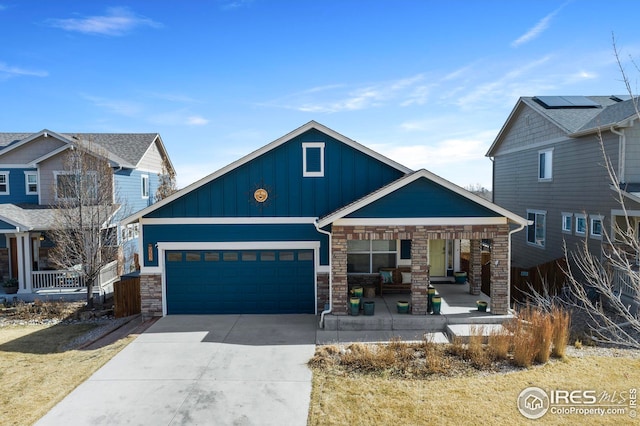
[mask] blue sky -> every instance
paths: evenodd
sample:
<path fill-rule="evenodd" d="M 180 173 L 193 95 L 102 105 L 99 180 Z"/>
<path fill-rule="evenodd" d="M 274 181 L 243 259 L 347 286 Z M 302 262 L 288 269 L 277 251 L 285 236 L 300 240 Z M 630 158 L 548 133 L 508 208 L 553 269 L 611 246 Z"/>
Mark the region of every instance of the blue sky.
<path fill-rule="evenodd" d="M 491 188 L 491 161 L 484 156 L 520 96 L 626 94 L 612 50 L 612 32 L 635 89 L 636 70 L 628 57 L 640 58 L 640 37 L 637 30 L 640 2 L 618 0 L 428 1 L 302 0 L 86 1 L 0 0 L 0 132 L 35 132 L 45 128 L 59 132 L 160 132 L 178 173 L 180 188 L 230 163 L 313 119 L 413 169 L 425 168 L 461 186 L 480 184 Z"/>

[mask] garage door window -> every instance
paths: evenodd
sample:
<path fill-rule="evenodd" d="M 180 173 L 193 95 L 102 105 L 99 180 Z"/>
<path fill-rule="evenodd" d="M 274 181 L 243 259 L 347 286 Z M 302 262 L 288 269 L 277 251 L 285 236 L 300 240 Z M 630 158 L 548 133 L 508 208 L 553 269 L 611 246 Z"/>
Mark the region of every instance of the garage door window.
<path fill-rule="evenodd" d="M 242 255 L 242 261 L 255 261 L 257 260 L 257 256 L 256 252 L 243 252 Z"/>
<path fill-rule="evenodd" d="M 182 253 L 180 252 L 170 252 L 168 253 L 167 254 L 167 261 L 170 262 L 182 262 Z"/>
<path fill-rule="evenodd" d="M 280 252 L 279 260 L 282 261 L 293 261 L 294 259 L 294 253 L 292 252 Z"/>
<path fill-rule="evenodd" d="M 261 252 L 261 260 L 264 261 L 275 261 L 276 259 L 275 252 L 271 251 L 263 251 L 265 252 Z"/>
<path fill-rule="evenodd" d="M 205 252 L 204 255 L 204 261 L 209 262 L 217 262 L 220 260 L 220 256 L 218 252 Z"/>
<path fill-rule="evenodd" d="M 304 251 L 306 252 L 299 252 L 298 255 L 298 260 L 301 261 L 312 261 L 313 259 L 313 252 L 309 251 Z"/>
<path fill-rule="evenodd" d="M 200 252 L 187 252 L 186 255 L 186 261 L 189 262 L 200 262 L 201 260 L 201 256 Z"/>
<path fill-rule="evenodd" d="M 223 255 L 223 261 L 227 262 L 232 261 L 238 261 L 238 253 L 236 252 L 224 252 Z"/>

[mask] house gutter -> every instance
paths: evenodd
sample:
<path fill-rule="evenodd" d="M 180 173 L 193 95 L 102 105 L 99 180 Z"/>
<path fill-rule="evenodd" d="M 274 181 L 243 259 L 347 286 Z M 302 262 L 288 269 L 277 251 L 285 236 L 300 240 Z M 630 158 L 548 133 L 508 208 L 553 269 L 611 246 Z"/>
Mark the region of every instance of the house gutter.
<path fill-rule="evenodd" d="M 626 183 L 625 173 L 626 153 L 626 136 L 623 129 L 620 131 L 615 130 L 612 125 L 609 130 L 620 137 L 619 142 L 619 151 L 618 174 L 618 178 L 620 183 Z"/>
<path fill-rule="evenodd" d="M 533 224 L 533 221 L 527 221 L 527 224 L 521 223 L 519 227 L 509 231 L 508 236 L 508 266 L 507 264 L 508 271 L 508 275 L 507 298 L 509 305 L 511 301 L 511 270 L 512 242 L 512 238 L 511 238 L 513 234 L 522 230 L 527 226 Z"/>
<path fill-rule="evenodd" d="M 317 231 L 328 236 L 328 249 L 329 254 L 328 258 L 329 264 L 329 278 L 328 282 L 329 288 L 329 308 L 321 312 L 321 315 L 319 323 L 319 328 L 324 328 L 324 318 L 325 314 L 331 313 L 332 309 L 332 248 L 332 236 L 331 232 L 325 231 L 321 229 L 318 224 L 318 218 L 314 222 Z"/>

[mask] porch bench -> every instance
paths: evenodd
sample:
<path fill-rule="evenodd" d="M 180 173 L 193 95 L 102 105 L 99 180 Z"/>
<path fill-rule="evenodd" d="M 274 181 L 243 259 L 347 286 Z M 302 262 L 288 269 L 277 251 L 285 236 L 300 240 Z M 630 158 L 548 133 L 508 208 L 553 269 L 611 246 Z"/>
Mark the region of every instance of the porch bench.
<path fill-rule="evenodd" d="M 396 268 L 380 268 L 380 294 L 395 292 L 411 292 L 411 267 L 398 267 Z"/>

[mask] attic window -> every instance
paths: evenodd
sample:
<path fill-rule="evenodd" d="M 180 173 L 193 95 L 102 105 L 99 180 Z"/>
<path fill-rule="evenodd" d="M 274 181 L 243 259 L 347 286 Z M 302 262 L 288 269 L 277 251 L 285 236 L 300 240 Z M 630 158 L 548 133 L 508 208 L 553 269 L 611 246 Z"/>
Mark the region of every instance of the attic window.
<path fill-rule="evenodd" d="M 324 150 L 325 144 L 322 142 L 311 142 L 302 144 L 303 152 L 303 177 L 324 177 Z"/>

